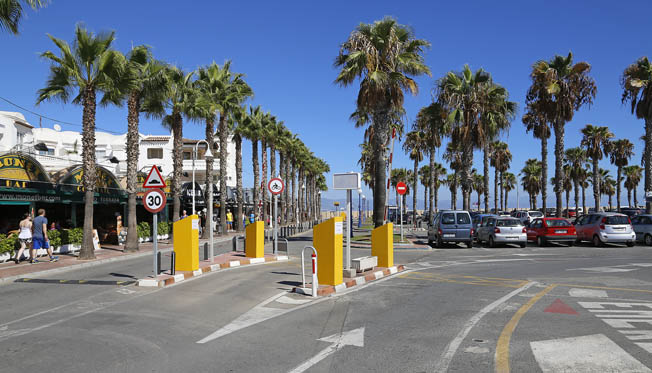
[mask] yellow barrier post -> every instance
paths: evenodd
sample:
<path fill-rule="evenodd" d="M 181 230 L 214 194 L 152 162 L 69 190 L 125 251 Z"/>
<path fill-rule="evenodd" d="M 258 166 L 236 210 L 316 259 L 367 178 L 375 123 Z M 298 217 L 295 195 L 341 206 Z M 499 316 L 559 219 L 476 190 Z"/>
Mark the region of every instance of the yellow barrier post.
<path fill-rule="evenodd" d="M 264 222 L 260 221 L 257 221 L 246 226 L 245 233 L 245 257 L 260 258 L 264 257 Z"/>
<path fill-rule="evenodd" d="M 332 285 L 340 285 L 343 281 L 343 221 L 342 217 L 335 217 L 313 227 L 313 245 L 317 251 L 317 271 L 319 284 Z"/>
<path fill-rule="evenodd" d="M 393 258 L 393 223 L 388 223 L 372 230 L 372 240 L 371 255 L 378 257 L 378 267 L 391 267 L 394 265 Z"/>
<path fill-rule="evenodd" d="M 199 219 L 197 215 L 192 215 L 173 223 L 173 246 L 175 254 L 175 271 L 193 271 L 199 269 Z"/>

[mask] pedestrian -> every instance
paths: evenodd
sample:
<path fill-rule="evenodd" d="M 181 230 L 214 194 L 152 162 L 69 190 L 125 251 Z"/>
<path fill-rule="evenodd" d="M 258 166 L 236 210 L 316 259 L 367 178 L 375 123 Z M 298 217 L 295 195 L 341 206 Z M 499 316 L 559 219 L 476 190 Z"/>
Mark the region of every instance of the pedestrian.
<path fill-rule="evenodd" d="M 233 215 L 230 209 L 228 209 L 227 212 L 226 216 L 227 226 L 227 232 L 229 231 L 233 231 Z"/>
<path fill-rule="evenodd" d="M 47 233 L 47 224 L 48 222 L 45 216 L 45 209 L 38 209 L 38 216 L 34 220 L 32 226 L 32 245 L 35 255 L 38 249 L 46 249 L 52 263 L 53 262 L 58 261 L 58 256 L 54 256 L 51 248 L 49 243 L 49 239 Z M 31 259 L 30 263 L 38 263 L 38 259 L 37 261 L 34 254 Z"/>
<path fill-rule="evenodd" d="M 249 222 L 252 223 L 256 222 L 255 221 L 255 217 L 254 213 L 251 213 L 249 218 Z"/>
<path fill-rule="evenodd" d="M 188 217 L 187 212 L 186 210 L 183 210 L 182 214 L 181 219 L 183 219 Z"/>
<path fill-rule="evenodd" d="M 127 233 L 125 228 L 124 230 L 124 228 L 121 215 L 118 215 L 116 219 L 116 232 L 118 239 L 118 243 L 119 245 L 125 242 Z"/>
<path fill-rule="evenodd" d="M 19 224 L 20 230 L 18 237 L 20 244 L 20 248 L 14 260 L 16 264 L 18 264 L 26 248 L 28 248 L 30 253 L 30 259 L 34 259 L 35 255 L 32 246 L 32 221 L 30 213 L 25 213 L 23 217 Z"/>

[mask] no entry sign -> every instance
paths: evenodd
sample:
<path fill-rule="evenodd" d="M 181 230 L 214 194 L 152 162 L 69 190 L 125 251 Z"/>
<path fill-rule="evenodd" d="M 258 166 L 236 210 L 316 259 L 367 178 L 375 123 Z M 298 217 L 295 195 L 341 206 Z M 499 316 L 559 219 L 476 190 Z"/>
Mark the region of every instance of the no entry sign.
<path fill-rule="evenodd" d="M 407 192 L 407 187 L 405 183 L 403 182 L 399 182 L 396 187 L 398 194 L 403 195 Z"/>
<path fill-rule="evenodd" d="M 279 178 L 273 178 L 269 181 L 268 185 L 268 189 L 271 194 L 276 195 L 282 193 L 284 189 L 284 185 L 283 181 Z"/>
<path fill-rule="evenodd" d="M 160 189 L 151 189 L 144 194 L 143 199 L 143 204 L 146 210 L 152 213 L 157 213 L 161 211 L 165 207 L 166 203 L 166 197 L 164 192 Z"/>

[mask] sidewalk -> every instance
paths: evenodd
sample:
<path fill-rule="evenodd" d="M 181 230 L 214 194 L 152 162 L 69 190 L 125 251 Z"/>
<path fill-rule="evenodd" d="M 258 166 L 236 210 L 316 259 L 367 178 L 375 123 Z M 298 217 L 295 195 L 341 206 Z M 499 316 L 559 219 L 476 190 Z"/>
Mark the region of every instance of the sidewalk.
<path fill-rule="evenodd" d="M 114 245 L 102 245 L 101 249 L 95 251 L 96 259 L 88 260 L 78 260 L 78 253 L 72 254 L 61 254 L 57 262 L 49 262 L 47 256 L 39 258 L 39 263 L 31 264 L 27 261 L 22 261 L 19 265 L 12 261 L 0 264 L 0 284 L 10 282 L 27 275 L 41 275 L 100 265 L 106 263 L 119 261 L 151 255 L 153 250 L 153 242 L 139 243 L 139 251 L 132 253 L 125 253 L 122 246 Z M 214 237 L 215 249 L 214 255 L 226 252 L 231 251 L 231 245 L 217 245 L 221 243 L 230 242 L 234 236 L 243 235 L 239 231 L 222 236 Z M 162 240 L 158 242 L 158 250 L 161 252 L 167 252 L 172 250 L 172 242 L 168 240 Z M 203 244 L 209 240 L 199 239 L 200 258 L 203 254 Z"/>

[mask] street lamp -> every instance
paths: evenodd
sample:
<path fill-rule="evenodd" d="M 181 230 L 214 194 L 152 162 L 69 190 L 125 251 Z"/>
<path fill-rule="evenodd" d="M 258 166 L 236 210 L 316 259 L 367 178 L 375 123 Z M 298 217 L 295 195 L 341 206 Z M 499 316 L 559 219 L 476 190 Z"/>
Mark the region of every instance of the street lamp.
<path fill-rule="evenodd" d="M 363 213 L 363 223 L 365 223 L 366 219 L 366 215 L 367 211 L 366 206 L 366 196 L 364 195 L 362 195 Z"/>
<path fill-rule="evenodd" d="M 208 163 L 208 160 L 213 157 L 208 142 L 204 140 L 199 140 L 195 145 L 193 154 L 192 167 L 192 210 L 193 216 L 195 213 L 195 192 L 196 194 L 195 185 L 195 160 L 197 156 L 198 146 L 201 142 L 206 143 L 207 149 L 205 155 L 206 163 Z M 214 261 L 213 248 L 213 203 L 210 203 L 208 207 L 208 215 L 206 220 L 208 225 L 209 233 L 210 259 L 210 263 Z M 213 192 L 213 187 L 212 172 L 208 181 L 208 192 L 211 197 Z"/>
<path fill-rule="evenodd" d="M 362 190 L 361 189 L 357 189 L 359 198 L 358 205 L 358 228 L 361 228 L 362 220 L 361 216 L 362 210 L 361 205 L 361 201 L 362 193 L 361 195 Z"/>

